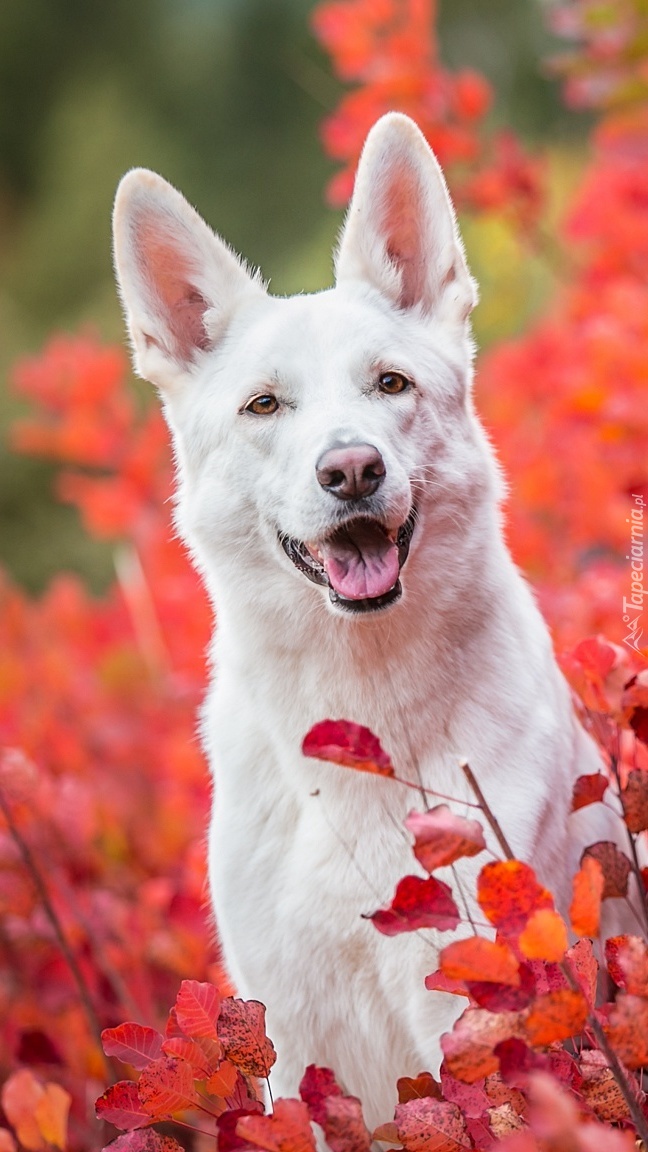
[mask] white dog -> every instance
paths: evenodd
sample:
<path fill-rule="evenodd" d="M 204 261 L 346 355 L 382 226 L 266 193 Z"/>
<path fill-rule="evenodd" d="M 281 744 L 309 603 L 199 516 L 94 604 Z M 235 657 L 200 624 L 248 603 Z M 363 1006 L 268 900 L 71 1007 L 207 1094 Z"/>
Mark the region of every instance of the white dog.
<path fill-rule="evenodd" d="M 466 1003 L 423 987 L 449 934 L 430 932 L 386 938 L 361 916 L 389 903 L 398 879 L 417 869 L 401 824 L 414 795 L 402 785 L 302 756 L 302 738 L 318 720 L 346 718 L 373 729 L 402 775 L 461 800 L 470 797 L 458 764 L 467 758 L 513 847 L 563 902 L 569 893 L 568 813 L 574 776 L 600 767 L 594 747 L 577 724 L 544 622 L 503 541 L 498 503 L 503 489 L 490 445 L 472 409 L 470 316 L 476 298 L 443 176 L 421 133 L 407 117 L 392 113 L 378 122 L 367 139 L 337 257 L 335 288 L 312 295 L 274 298 L 174 189 L 151 171 L 132 170 L 120 185 L 115 210 L 115 258 L 138 372 L 159 387 L 174 441 L 178 473 L 177 523 L 216 605 L 214 676 L 203 714 L 204 741 L 216 782 L 208 868 L 224 955 L 240 994 L 262 1000 L 279 1057 L 272 1079 L 275 1095 L 293 1095 L 309 1062 L 332 1066 L 345 1088 L 362 1099 L 369 1125 L 391 1118 L 396 1077 L 439 1065 L 439 1040 Z M 464 889 L 471 889 L 482 858 L 459 865 Z"/>

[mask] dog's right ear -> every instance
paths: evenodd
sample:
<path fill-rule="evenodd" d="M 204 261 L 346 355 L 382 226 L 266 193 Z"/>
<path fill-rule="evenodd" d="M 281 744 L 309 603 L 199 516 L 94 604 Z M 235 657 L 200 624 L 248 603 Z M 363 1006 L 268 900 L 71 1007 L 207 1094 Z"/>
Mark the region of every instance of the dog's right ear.
<path fill-rule="evenodd" d="M 215 348 L 239 302 L 265 291 L 258 277 L 252 276 L 225 243 L 217 237 L 178 191 L 156 174 L 144 169 L 133 169 L 121 181 L 116 196 L 113 220 L 114 252 L 116 273 L 132 343 L 136 372 L 164 389 L 187 377 L 201 356 Z"/>

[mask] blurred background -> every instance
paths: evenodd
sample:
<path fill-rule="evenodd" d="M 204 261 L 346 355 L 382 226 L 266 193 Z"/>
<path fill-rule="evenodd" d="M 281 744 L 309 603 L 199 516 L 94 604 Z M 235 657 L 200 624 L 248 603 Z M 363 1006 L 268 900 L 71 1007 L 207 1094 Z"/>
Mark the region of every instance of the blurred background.
<path fill-rule="evenodd" d="M 112 279 L 110 248 L 110 206 L 119 177 L 132 165 L 150 166 L 176 184 L 214 227 L 269 278 L 276 293 L 318 289 L 330 283 L 330 253 L 342 215 L 326 206 L 323 189 L 333 169 L 319 144 L 319 123 L 337 104 L 342 90 L 310 31 L 310 0 L 23 0 L 5 0 L 0 6 L 0 368 L 4 385 L 0 399 L 0 562 L 27 590 L 38 591 L 62 566 L 82 573 L 97 592 L 112 578 L 112 550 L 82 533 L 75 510 L 53 501 L 49 465 L 9 451 L 6 428 L 21 407 L 8 386 L 13 362 L 37 350 L 52 330 L 75 331 L 89 327 L 103 339 L 123 341 L 123 327 Z M 441 57 L 450 67 L 475 66 L 493 82 L 497 97 L 492 118 L 517 130 L 527 141 L 550 149 L 557 202 L 564 195 L 587 129 L 586 117 L 570 115 L 559 101 L 557 86 L 541 70 L 540 61 L 552 51 L 539 0 L 440 0 Z M 469 225 L 467 241 L 471 263 L 482 283 L 484 303 L 475 316 L 480 345 L 517 331 L 552 289 L 552 272 L 522 252 L 501 222 L 485 221 Z"/>

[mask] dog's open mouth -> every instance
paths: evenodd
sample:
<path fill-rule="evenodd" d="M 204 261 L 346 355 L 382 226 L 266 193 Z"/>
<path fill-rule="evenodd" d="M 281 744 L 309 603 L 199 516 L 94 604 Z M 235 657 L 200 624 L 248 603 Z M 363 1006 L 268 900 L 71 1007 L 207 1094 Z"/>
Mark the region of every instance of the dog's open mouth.
<path fill-rule="evenodd" d="M 282 546 L 294 565 L 313 582 L 328 587 L 331 603 L 347 611 L 357 613 L 376 611 L 395 603 L 403 593 L 399 575 L 408 554 L 416 519 L 414 508 L 407 519 L 395 533 L 390 533 L 378 520 L 361 518 L 349 521 L 319 541 L 305 543 L 292 537 L 280 536 Z"/>

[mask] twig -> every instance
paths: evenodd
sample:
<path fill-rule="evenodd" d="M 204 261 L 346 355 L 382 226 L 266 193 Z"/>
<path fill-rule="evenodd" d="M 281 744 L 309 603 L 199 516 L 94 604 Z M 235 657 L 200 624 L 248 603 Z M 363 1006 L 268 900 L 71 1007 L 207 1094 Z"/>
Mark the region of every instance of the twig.
<path fill-rule="evenodd" d="M 506 858 L 510 860 L 516 859 L 503 833 L 500 825 L 487 802 L 481 789 L 474 775 L 467 762 L 463 762 L 460 766 L 478 801 L 478 806 L 483 812 Z"/>
<path fill-rule="evenodd" d="M 644 1147 L 648 1147 L 648 1124 L 641 1108 L 633 1092 L 628 1078 L 595 1013 L 588 1004 L 588 1021 L 600 1049 L 604 1054 L 625 1101 L 639 1137 L 643 1143 Z M 560 966 L 573 991 L 583 992 L 568 960 L 564 959 Z"/>
<path fill-rule="evenodd" d="M 648 934 L 648 894 L 642 878 L 636 845 L 636 841 L 626 822 L 617 753 L 612 753 L 610 757 L 611 766 L 616 782 L 623 815 L 622 819 L 627 833 L 632 859 L 633 871 L 637 884 L 645 930 Z"/>
<path fill-rule="evenodd" d="M 100 1053 L 107 1081 L 111 1079 L 108 1064 L 104 1056 L 101 1039 L 102 1026 L 93 1003 L 89 989 L 73 952 L 67 940 L 59 917 L 54 907 L 32 851 L 17 826 L 3 792 L 0 787 L 0 809 L 4 816 L 11 834 L 20 852 L 38 895 L 45 913 L 51 925 L 62 953 L 76 984 L 85 1012 L 91 1032 L 95 1039 Z"/>

